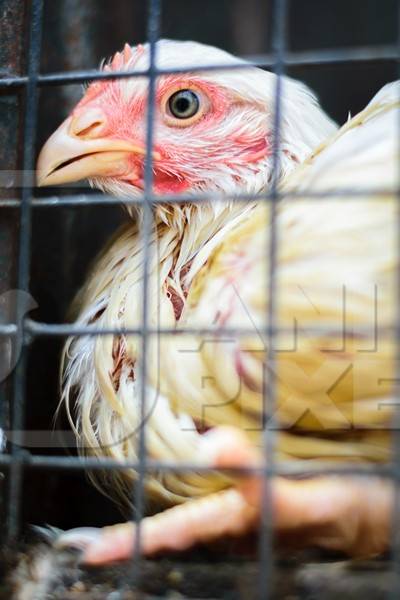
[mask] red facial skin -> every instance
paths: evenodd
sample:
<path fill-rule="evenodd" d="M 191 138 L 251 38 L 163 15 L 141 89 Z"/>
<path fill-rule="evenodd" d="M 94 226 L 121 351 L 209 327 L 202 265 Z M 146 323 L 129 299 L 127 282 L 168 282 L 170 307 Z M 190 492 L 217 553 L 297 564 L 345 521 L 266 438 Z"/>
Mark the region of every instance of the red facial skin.
<path fill-rule="evenodd" d="M 198 77 L 183 75 L 164 76 L 157 86 L 155 105 L 155 127 L 153 148 L 160 156 L 160 160 L 154 160 L 154 191 L 160 194 L 177 194 L 202 184 L 202 173 L 211 167 L 227 166 L 233 169 L 260 161 L 270 154 L 270 145 L 264 131 L 237 132 L 225 127 L 231 116 L 243 108 L 244 102 L 219 86 Z M 146 118 L 147 92 L 142 82 L 126 84 L 120 80 L 96 82 L 90 85 L 85 95 L 73 111 L 72 118 L 77 117 L 88 108 L 100 109 L 104 116 L 103 122 L 84 133 L 91 138 L 97 137 L 128 141 L 145 149 L 146 141 Z M 168 97 L 180 89 L 192 89 L 200 94 L 202 108 L 193 120 L 178 120 L 169 115 L 166 106 Z M 127 156 L 125 172 L 118 172 L 115 177 L 140 189 L 144 188 L 144 157 L 133 153 Z M 130 85 L 131 94 L 124 95 L 124 85 Z"/>

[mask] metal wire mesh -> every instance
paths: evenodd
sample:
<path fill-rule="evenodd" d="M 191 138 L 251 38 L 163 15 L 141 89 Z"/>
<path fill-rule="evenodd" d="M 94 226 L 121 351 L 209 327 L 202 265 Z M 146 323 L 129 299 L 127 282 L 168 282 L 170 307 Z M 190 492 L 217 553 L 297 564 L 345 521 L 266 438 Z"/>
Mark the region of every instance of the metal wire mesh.
<path fill-rule="evenodd" d="M 11 207 L 20 209 L 20 221 L 17 287 L 22 290 L 29 290 L 30 256 L 30 238 L 32 223 L 32 211 L 47 207 L 102 205 L 120 205 L 119 198 L 97 194 L 33 199 L 34 146 L 37 120 L 38 87 L 84 82 L 94 80 L 146 76 L 149 81 L 146 145 L 145 187 L 143 199 L 123 202 L 143 205 L 143 222 L 141 237 L 144 254 L 141 327 L 134 329 L 105 329 L 39 322 L 23 317 L 22 306 L 18 306 L 16 323 L 0 325 L 0 336 L 22 335 L 25 342 L 22 355 L 14 374 L 12 425 L 14 435 L 11 454 L 0 454 L 0 466 L 9 469 L 9 491 L 7 515 L 8 537 L 15 538 L 19 533 L 23 469 L 119 469 L 134 468 L 139 475 L 134 491 L 135 517 L 139 533 L 136 538 L 135 556 L 140 554 L 140 525 L 144 512 L 144 479 L 148 472 L 183 472 L 191 470 L 206 472 L 207 468 L 196 464 L 153 461 L 146 457 L 146 422 L 145 415 L 148 341 L 150 336 L 159 334 L 180 335 L 195 333 L 204 335 L 214 333 L 214 329 L 163 329 L 150 327 L 148 313 L 148 279 L 151 248 L 149 242 L 153 224 L 152 204 L 164 201 L 182 203 L 189 198 L 155 196 L 153 191 L 152 151 L 156 77 L 165 74 L 243 68 L 239 65 L 204 65 L 181 69 L 157 69 L 156 64 L 157 41 L 159 35 L 162 0 L 149 0 L 147 35 L 150 46 L 150 66 L 144 71 L 110 73 L 93 70 L 43 75 L 39 73 L 44 0 L 31 0 L 29 49 L 26 76 L 17 76 L 7 73 L 0 79 L 0 89 L 23 89 L 26 96 L 23 141 L 22 190 L 21 199 L 10 198 L 0 199 L 0 209 Z M 138 439 L 139 459 L 122 464 L 116 460 L 34 455 L 22 448 L 21 432 L 24 426 L 27 345 L 33 338 L 44 336 L 122 335 L 140 335 L 141 343 L 141 425 Z M 286 31 L 288 0 L 274 0 L 273 53 L 246 58 L 254 65 L 272 68 L 277 75 L 274 118 L 274 173 L 271 189 L 257 198 L 269 203 L 271 208 L 271 235 L 267 251 L 270 256 L 266 295 L 270 299 L 266 326 L 262 332 L 267 342 L 269 372 L 273 372 L 276 326 L 276 261 L 278 241 L 276 231 L 276 206 L 283 196 L 277 190 L 279 136 L 281 117 L 281 77 L 289 66 L 314 66 L 324 64 L 354 63 L 390 60 L 398 61 L 400 57 L 400 26 L 398 44 L 384 46 L 293 52 L 286 49 Z M 271 588 L 273 561 L 273 518 L 270 499 L 270 480 L 274 475 L 335 474 L 377 475 L 390 478 L 400 485 L 400 440 L 395 426 L 395 462 L 384 466 L 320 464 L 316 463 L 307 467 L 294 463 L 274 464 L 274 429 L 271 420 L 268 427 L 264 427 L 263 443 L 265 454 L 264 468 L 226 469 L 236 473 L 260 473 L 264 475 L 262 532 L 259 552 L 260 598 L 270 598 L 273 592 Z M 273 415 L 276 394 L 274 377 L 267 377 L 264 393 L 264 415 Z M 342 190 L 314 195 L 315 199 L 351 194 L 355 197 L 376 194 L 393 193 L 385 190 Z M 392 598 L 400 596 L 400 543 L 397 536 L 394 543 L 393 562 L 397 578 Z M 224 329 L 226 336 L 246 336 L 253 332 L 245 328 Z M 393 519 L 397 530 L 400 523 L 400 502 Z M 238 201 L 254 200 L 255 195 L 241 195 L 234 199 Z M 210 196 L 190 197 L 190 202 L 202 202 Z M 395 329 L 400 341 L 400 320 Z M 134 560 L 135 568 L 140 570 L 140 562 Z"/>

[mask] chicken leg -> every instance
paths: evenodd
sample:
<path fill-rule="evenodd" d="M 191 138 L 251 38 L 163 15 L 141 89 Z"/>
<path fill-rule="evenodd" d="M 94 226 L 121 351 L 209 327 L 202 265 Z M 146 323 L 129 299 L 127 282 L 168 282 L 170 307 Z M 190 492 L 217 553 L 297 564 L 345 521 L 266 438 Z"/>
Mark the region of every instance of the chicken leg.
<path fill-rule="evenodd" d="M 298 480 L 275 477 L 272 481 L 271 493 L 274 529 L 278 538 L 300 534 L 301 545 L 341 551 L 351 556 L 368 556 L 381 553 L 389 546 L 390 521 L 394 495 L 391 483 L 380 478 L 339 476 L 322 476 Z M 241 476 L 233 488 L 176 506 L 154 516 L 144 518 L 141 527 L 141 552 L 147 556 L 166 551 L 183 551 L 199 543 L 208 543 L 226 536 L 238 537 L 257 529 L 261 518 L 262 478 L 257 475 Z M 83 552 L 82 561 L 87 564 L 97 565 L 130 558 L 134 550 L 136 527 L 134 523 L 130 522 L 100 529 L 90 528 L 75 529 L 61 535 L 55 545 L 81 548 Z M 230 427 L 218 427 L 204 436 L 203 453 L 209 465 L 214 468 L 251 467 L 262 467 L 262 457 L 241 431 Z"/>

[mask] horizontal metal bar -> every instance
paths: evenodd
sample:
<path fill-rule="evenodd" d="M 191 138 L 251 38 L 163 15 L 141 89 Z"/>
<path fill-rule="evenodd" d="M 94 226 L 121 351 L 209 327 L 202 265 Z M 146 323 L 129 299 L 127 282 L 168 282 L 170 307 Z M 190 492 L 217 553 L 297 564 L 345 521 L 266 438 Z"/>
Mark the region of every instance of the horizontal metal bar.
<path fill-rule="evenodd" d="M 378 45 L 372 46 L 331 49 L 321 49 L 298 52 L 287 52 L 284 57 L 284 66 L 316 66 L 355 62 L 371 62 L 392 60 L 399 61 L 399 53 L 396 45 Z M 133 77 L 150 77 L 149 69 L 132 71 L 108 72 L 92 69 L 64 73 L 53 73 L 39 75 L 37 81 L 39 86 L 61 85 L 82 83 L 89 80 L 114 79 Z M 193 72 L 205 72 L 242 69 L 249 65 L 266 68 L 274 66 L 275 58 L 273 54 L 262 54 L 254 56 L 243 57 L 249 64 L 224 64 L 212 65 L 208 64 L 188 66 L 184 68 L 158 69 L 153 70 L 156 76 Z M 0 88 L 10 88 L 24 86 L 29 79 L 25 76 L 7 77 L 0 79 Z"/>
<path fill-rule="evenodd" d="M 370 463 L 366 464 L 346 462 L 342 463 L 316 461 L 310 462 L 306 461 L 288 461 L 276 462 L 274 470 L 261 466 L 237 467 L 228 467 L 221 469 L 195 462 L 159 461 L 148 459 L 146 463 L 146 472 L 181 473 L 195 471 L 201 473 L 220 472 L 238 475 L 275 475 L 288 477 L 337 475 L 354 476 L 375 476 L 389 478 L 394 477 L 394 470 L 390 463 Z M 137 470 L 140 461 L 130 461 L 123 462 L 107 458 L 59 456 L 33 455 L 23 450 L 17 458 L 6 454 L 0 454 L 0 467 L 8 468 L 13 462 L 18 461 L 28 468 L 38 469 L 77 470 Z"/>
<path fill-rule="evenodd" d="M 27 318 L 24 323 L 23 332 L 35 337 L 94 336 L 122 335 L 126 336 L 131 335 L 139 336 L 143 335 L 143 328 L 103 328 L 95 325 L 57 324 L 40 322 Z M 274 335 L 283 334 L 302 335 L 336 335 L 345 338 L 347 334 L 353 338 L 358 336 L 362 339 L 378 336 L 381 340 L 383 336 L 393 336 L 396 332 L 396 326 L 380 326 L 377 332 L 374 324 L 369 326 L 347 327 L 332 323 L 321 326 L 305 326 L 301 327 L 277 326 L 272 328 Z M 197 335 L 218 337 L 221 342 L 221 336 L 231 337 L 268 336 L 271 332 L 271 328 L 258 326 L 253 328 L 247 327 L 196 327 L 158 328 L 146 328 L 146 335 L 167 335 L 172 336 Z M 13 323 L 0 324 L 0 336 L 6 336 L 15 337 L 22 330 Z"/>
<path fill-rule="evenodd" d="M 106 205 L 143 206 L 143 198 L 121 198 L 98 193 L 100 194 L 83 194 L 34 198 L 31 203 L 31 207 L 40 208 L 72 207 Z M 197 204 L 209 202 L 211 198 L 213 202 L 244 202 L 272 201 L 273 195 L 268 192 L 257 194 L 237 194 L 233 198 L 219 193 L 188 195 L 165 195 L 161 196 L 151 195 L 149 200 L 153 205 L 178 204 L 190 203 Z M 281 200 L 286 199 L 326 200 L 333 198 L 351 197 L 365 199 L 365 197 L 385 197 L 399 194 L 400 190 L 384 188 L 368 189 L 355 189 L 347 188 L 341 189 L 313 192 L 304 191 L 300 192 L 293 191 L 289 192 L 276 192 L 275 196 Z M 20 208 L 20 200 L 15 199 L 0 199 L 0 208 Z"/>
<path fill-rule="evenodd" d="M 14 324 L 16 323 L 0 323 L 0 335 L 3 336 L 7 336 L 14 337 L 19 334 L 19 329 L 17 325 Z"/>

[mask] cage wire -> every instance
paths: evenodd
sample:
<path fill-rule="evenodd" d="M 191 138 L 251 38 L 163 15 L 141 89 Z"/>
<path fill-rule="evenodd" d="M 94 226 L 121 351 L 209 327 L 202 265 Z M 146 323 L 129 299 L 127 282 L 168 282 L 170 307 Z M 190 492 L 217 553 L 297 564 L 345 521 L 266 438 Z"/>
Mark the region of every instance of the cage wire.
<path fill-rule="evenodd" d="M 143 248 L 142 323 L 140 328 L 128 329 L 115 328 L 109 329 L 42 322 L 23 317 L 23 305 L 18 301 L 15 323 L 0 324 L 0 336 L 23 336 L 22 354 L 13 375 L 12 428 L 12 441 L 10 454 L 0 454 L 0 466 L 8 470 L 9 489 L 6 511 L 8 540 L 16 539 L 20 531 L 22 486 L 24 469 L 96 470 L 135 469 L 139 475 L 133 491 L 135 510 L 133 516 L 138 528 L 135 544 L 133 567 L 140 577 L 141 522 L 144 515 L 144 480 L 147 472 L 182 472 L 192 470 L 205 473 L 212 468 L 189 463 L 150 460 L 146 455 L 146 385 L 149 336 L 161 335 L 215 334 L 215 329 L 199 328 L 162 329 L 150 326 L 148 316 L 148 274 L 151 250 L 149 242 L 153 224 L 153 204 L 167 202 L 177 203 L 206 201 L 211 195 L 184 196 L 155 196 L 153 192 L 152 152 L 156 77 L 164 74 L 243 68 L 242 65 L 204 65 L 179 69 L 160 69 L 156 67 L 162 0 L 148 0 L 147 36 L 150 50 L 150 67 L 144 71 L 110 73 L 97 70 L 40 74 L 40 59 L 44 0 L 32 0 L 26 75 L 18 76 L 12 73 L 0 73 L 0 90 L 19 89 L 25 93 L 21 198 L 0 198 L 0 208 L 19 208 L 20 224 L 18 252 L 17 288 L 29 291 L 32 212 L 45 207 L 119 205 L 120 199 L 102 194 L 84 194 L 33 198 L 35 156 L 34 155 L 39 87 L 99 80 L 146 76 L 149 83 L 144 194 L 142 199 L 124 199 L 125 204 L 141 204 L 143 211 L 141 234 Z M 23 433 L 26 404 L 27 350 L 32 340 L 39 337 L 122 335 L 140 336 L 141 343 L 140 380 L 140 406 L 141 422 L 138 439 L 139 457 L 137 461 L 120 462 L 108 458 L 100 459 L 87 457 L 35 455 L 23 448 Z M 261 332 L 266 337 L 268 373 L 272 374 L 275 359 L 276 313 L 276 261 L 278 242 L 276 227 L 276 207 L 282 196 L 277 187 L 281 117 L 281 78 L 289 66 L 313 66 L 390 60 L 398 62 L 400 58 L 400 24 L 397 43 L 388 45 L 340 48 L 293 52 L 287 49 L 287 25 L 289 0 L 273 0 L 272 53 L 251 57 L 249 62 L 255 66 L 271 68 L 277 75 L 274 115 L 273 175 L 271 189 L 260 195 L 239 195 L 233 200 L 242 202 L 256 198 L 270 204 L 271 234 L 266 251 L 270 254 L 266 293 L 269 301 L 266 325 Z M 230 468 L 226 472 L 246 474 L 258 473 L 263 475 L 262 513 L 259 552 L 259 598 L 272 598 L 272 571 L 274 566 L 273 523 L 270 482 L 275 475 L 292 476 L 305 474 L 305 466 L 294 462 L 274 463 L 275 436 L 273 416 L 276 397 L 276 382 L 274 377 L 265 377 L 264 392 L 263 444 L 265 461 L 264 467 Z M 387 465 L 318 463 L 307 465 L 306 475 L 324 474 L 369 476 L 376 475 L 392 479 L 396 485 L 397 497 L 393 519 L 392 557 L 394 584 L 390 597 L 398 599 L 400 593 L 400 413 L 395 411 L 393 434 L 393 461 Z M 317 200 L 344 195 L 362 196 L 373 193 L 368 190 L 341 190 L 311 194 Z M 253 330 L 235 327 L 222 329 L 225 334 L 239 337 L 249 335 Z M 396 330 L 400 358 L 400 312 Z M 374 194 L 391 193 L 384 190 L 374 190 Z M 399 229 L 400 233 L 400 193 L 399 189 Z M 400 276 L 398 294 L 400 307 Z M 223 199 L 216 194 L 215 201 Z M 294 191 L 289 197 L 297 197 Z M 398 373 L 397 389 L 400 382 Z"/>

